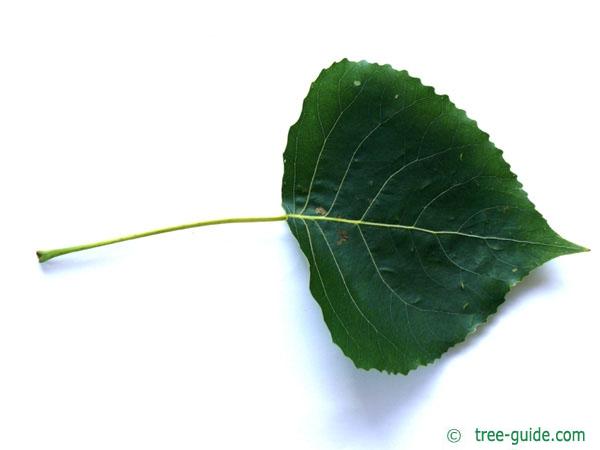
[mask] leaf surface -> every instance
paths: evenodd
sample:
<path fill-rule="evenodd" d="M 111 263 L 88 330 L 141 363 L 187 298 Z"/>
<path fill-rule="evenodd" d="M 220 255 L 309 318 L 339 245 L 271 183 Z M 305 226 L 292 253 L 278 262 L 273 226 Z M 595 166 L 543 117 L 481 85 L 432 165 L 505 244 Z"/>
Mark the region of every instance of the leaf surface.
<path fill-rule="evenodd" d="M 535 209 L 500 152 L 470 118 L 447 98 L 406 73 L 387 66 L 343 60 L 322 71 L 306 97 L 299 120 L 291 127 L 284 156 L 283 203 L 291 229 L 310 265 L 310 290 L 320 305 L 334 341 L 361 368 L 404 373 L 430 362 L 461 341 L 499 307 L 509 289 L 533 269 L 556 256 L 587 250 L 558 236 Z"/>

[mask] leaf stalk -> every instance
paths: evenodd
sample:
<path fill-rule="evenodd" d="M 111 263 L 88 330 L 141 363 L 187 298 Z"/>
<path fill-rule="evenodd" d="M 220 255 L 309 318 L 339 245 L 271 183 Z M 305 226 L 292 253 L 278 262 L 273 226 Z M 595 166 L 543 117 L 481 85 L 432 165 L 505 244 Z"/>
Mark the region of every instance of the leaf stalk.
<path fill-rule="evenodd" d="M 282 221 L 287 219 L 287 215 L 279 215 L 281 216 L 259 217 L 251 217 L 229 218 L 203 221 L 186 224 L 163 228 L 153 230 L 112 239 L 100 241 L 88 244 L 48 250 L 37 250 L 36 254 L 40 263 L 42 263 L 59 256 L 85 250 L 117 243 L 170 232 L 200 227 L 215 225 L 237 223 L 267 222 Z"/>

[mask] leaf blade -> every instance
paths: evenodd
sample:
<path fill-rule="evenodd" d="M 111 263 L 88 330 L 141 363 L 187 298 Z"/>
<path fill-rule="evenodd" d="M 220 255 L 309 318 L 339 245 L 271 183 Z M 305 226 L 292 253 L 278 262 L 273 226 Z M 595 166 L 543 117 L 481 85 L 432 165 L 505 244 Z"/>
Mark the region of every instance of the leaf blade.
<path fill-rule="evenodd" d="M 586 250 L 558 236 L 535 209 L 500 152 L 470 118 L 447 99 L 408 75 L 386 66 L 344 60 L 323 71 L 311 87 L 298 122 L 291 127 L 284 157 L 283 202 L 291 228 L 308 260 L 311 271 L 311 292 L 320 305 L 333 339 L 358 367 L 403 373 L 434 360 L 452 346 L 461 341 L 499 307 L 509 289 L 534 268 L 557 256 Z"/>

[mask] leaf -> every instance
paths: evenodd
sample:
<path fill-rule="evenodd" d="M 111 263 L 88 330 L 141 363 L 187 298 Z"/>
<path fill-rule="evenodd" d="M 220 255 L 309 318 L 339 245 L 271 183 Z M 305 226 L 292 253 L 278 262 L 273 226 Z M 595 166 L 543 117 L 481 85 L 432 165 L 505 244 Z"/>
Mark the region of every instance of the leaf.
<path fill-rule="evenodd" d="M 509 289 L 536 267 L 557 256 L 587 250 L 558 236 L 536 210 L 500 153 L 473 121 L 447 98 L 402 71 L 397 71 L 388 66 L 343 60 L 322 71 L 305 98 L 300 118 L 290 129 L 284 157 L 283 202 L 290 227 L 310 265 L 310 290 L 319 304 L 333 339 L 358 367 L 405 374 L 414 368 L 430 363 L 464 339 L 497 310 Z"/>

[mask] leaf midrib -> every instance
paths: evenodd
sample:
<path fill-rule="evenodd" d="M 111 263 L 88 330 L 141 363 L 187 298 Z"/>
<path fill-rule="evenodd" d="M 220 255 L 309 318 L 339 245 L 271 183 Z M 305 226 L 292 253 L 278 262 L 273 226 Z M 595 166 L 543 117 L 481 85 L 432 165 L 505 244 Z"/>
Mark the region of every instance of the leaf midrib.
<path fill-rule="evenodd" d="M 286 216 L 291 219 L 319 221 L 343 223 L 360 226 L 368 226 L 409 230 L 426 233 L 434 235 L 452 235 L 485 240 L 492 240 L 505 241 L 523 244 L 545 246 L 557 248 L 561 248 L 570 250 L 581 251 L 581 247 L 526 240 L 522 240 L 498 236 L 486 236 L 448 230 L 433 230 L 417 226 L 379 222 L 367 221 L 359 219 L 350 219 L 337 217 L 310 215 L 291 213 Z"/>

